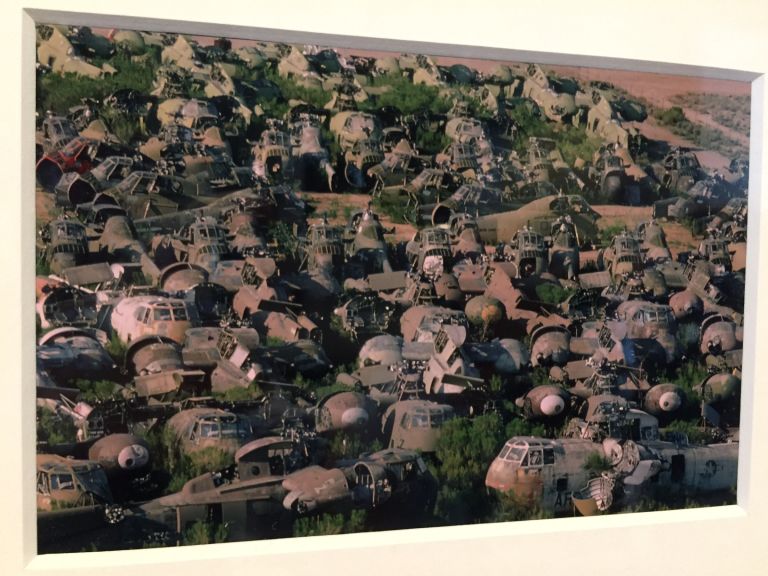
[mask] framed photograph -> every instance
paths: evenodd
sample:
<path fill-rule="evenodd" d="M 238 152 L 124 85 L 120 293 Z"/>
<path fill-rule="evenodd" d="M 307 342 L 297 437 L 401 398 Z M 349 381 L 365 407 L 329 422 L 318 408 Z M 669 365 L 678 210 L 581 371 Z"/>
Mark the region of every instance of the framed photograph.
<path fill-rule="evenodd" d="M 104 13 L 87 2 L 4 6 L 8 76 L 22 79 L 3 97 L 13 121 L 2 145 L 9 161 L 6 239 L 17 283 L 2 290 L 11 305 L 3 352 L 8 370 L 9 421 L 6 525 L 17 550 L 3 560 L 15 572 L 35 570 L 75 573 L 84 569 L 205 571 L 246 567 L 302 573 L 361 565 L 377 571 L 562 570 L 588 563 L 590 570 L 758 573 L 767 557 L 759 537 L 765 518 L 765 425 L 759 415 L 766 375 L 758 355 L 767 317 L 758 295 L 765 286 L 763 217 L 766 43 L 764 15 L 752 4 L 729 10 L 707 1 L 696 13 L 654 2 L 641 15 L 596 1 L 576 11 L 566 4 L 508 7 L 394 2 L 385 7 L 298 1 L 287 7 L 156 5 L 142 1 Z"/>

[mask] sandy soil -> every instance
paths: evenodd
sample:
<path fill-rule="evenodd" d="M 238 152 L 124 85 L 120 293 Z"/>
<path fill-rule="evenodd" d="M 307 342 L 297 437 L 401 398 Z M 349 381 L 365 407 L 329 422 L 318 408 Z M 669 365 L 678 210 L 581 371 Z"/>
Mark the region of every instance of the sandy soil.
<path fill-rule="evenodd" d="M 631 207 L 614 205 L 592 206 L 602 217 L 598 222 L 598 228 L 604 229 L 614 226 L 625 226 L 632 231 L 640 222 L 651 220 L 652 206 Z M 689 229 L 679 223 L 670 221 L 662 223 L 669 247 L 674 256 L 681 252 L 696 248 L 697 241 L 691 233 Z"/>
<path fill-rule="evenodd" d="M 634 72 L 630 71 L 560 66 L 549 66 L 548 69 L 559 75 L 572 77 L 583 83 L 593 80 L 609 82 L 626 91 L 633 97 L 644 100 L 654 106 L 667 108 L 680 105 L 673 101 L 674 96 L 690 93 L 704 93 L 739 96 L 751 94 L 751 83 L 696 77 Z M 695 144 L 674 134 L 670 130 L 658 125 L 654 119 L 650 117 L 641 123 L 633 123 L 648 139 L 668 141 L 671 145 L 696 148 Z M 749 136 L 722 125 L 711 116 L 697 111 L 685 106 L 681 106 L 686 117 L 693 122 L 719 130 L 727 137 L 745 146 L 749 146 Z M 698 150 L 696 154 L 703 166 L 711 170 L 717 169 L 722 171 L 728 166 L 730 159 L 712 150 Z"/>
<path fill-rule="evenodd" d="M 311 201 L 316 209 L 315 214 L 318 219 L 324 212 L 337 215 L 328 219 L 331 224 L 345 225 L 346 221 L 344 214 L 344 206 L 351 206 L 353 212 L 364 209 L 370 200 L 370 196 L 366 194 L 311 193 L 303 192 L 302 197 Z M 593 207 L 602 217 L 598 222 L 598 226 L 603 229 L 619 225 L 632 230 L 640 223 L 651 219 L 652 206 L 631 207 L 611 205 Z M 674 255 L 681 251 L 689 250 L 695 247 L 696 241 L 688 229 L 676 222 L 665 222 L 663 225 L 670 248 Z M 386 236 L 393 242 L 407 241 L 411 239 L 416 229 L 408 224 L 393 224 L 388 217 L 380 214 L 381 221 L 385 227 L 395 229 L 394 234 Z"/>
<path fill-rule="evenodd" d="M 339 225 L 346 225 L 348 219 L 345 215 L 345 212 L 353 214 L 366 208 L 371 199 L 370 195 L 364 194 L 318 193 L 303 192 L 299 194 L 306 200 L 309 200 L 315 208 L 315 218 L 320 218 L 323 214 L 327 215 L 329 223 Z M 416 230 L 414 226 L 407 224 L 395 224 L 386 216 L 379 214 L 381 220 L 384 226 L 389 229 L 394 228 L 394 233 L 386 235 L 391 242 L 398 242 L 411 240 Z M 345 210 L 346 206 L 350 206 L 350 211 Z"/>

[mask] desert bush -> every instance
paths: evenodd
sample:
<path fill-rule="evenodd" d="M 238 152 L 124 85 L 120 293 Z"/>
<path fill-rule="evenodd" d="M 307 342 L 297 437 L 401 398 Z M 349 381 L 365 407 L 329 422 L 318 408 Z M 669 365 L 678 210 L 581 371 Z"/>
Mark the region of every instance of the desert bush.
<path fill-rule="evenodd" d="M 365 524 L 367 515 L 365 510 L 352 510 L 344 514 L 338 514 L 324 513 L 319 515 L 300 518 L 295 521 L 293 527 L 293 536 L 301 537 L 312 536 L 333 535 L 355 533 L 365 531 Z"/>

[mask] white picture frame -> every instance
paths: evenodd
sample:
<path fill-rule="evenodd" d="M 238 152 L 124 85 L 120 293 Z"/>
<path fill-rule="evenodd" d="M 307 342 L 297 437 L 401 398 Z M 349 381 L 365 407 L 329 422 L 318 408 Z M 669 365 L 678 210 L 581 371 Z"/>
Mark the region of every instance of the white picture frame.
<path fill-rule="evenodd" d="M 768 229 L 760 230 L 766 219 L 766 128 L 768 53 L 768 18 L 761 2 L 703 0 L 695 4 L 650 1 L 629 6 L 615 2 L 570 3 L 562 0 L 511 6 L 496 2 L 404 1 L 373 2 L 292 0 L 285 3 L 217 3 L 137 0 L 116 4 L 89 1 L 7 0 L 2 5 L 4 73 L 2 150 L 4 194 L 2 218 L 4 280 L 0 285 L 3 330 L 1 351 L 4 378 L 2 516 L 3 573 L 83 574 L 87 573 L 200 575 L 240 570 L 271 574 L 323 574 L 351 570 L 380 574 L 493 573 L 559 574 L 568 570 L 596 574 L 762 574 L 768 562 L 765 528 L 768 523 L 768 450 L 760 440 L 768 437 L 768 369 L 759 356 L 768 341 L 768 305 L 762 296 L 768 289 Z M 739 473 L 737 506 L 446 528 L 137 551 L 36 556 L 34 489 L 34 173 L 34 22 L 45 10 L 81 24 L 131 28 L 140 17 L 142 29 L 273 39 L 283 38 L 285 29 L 332 36 L 315 43 L 341 45 L 335 35 L 389 39 L 366 45 L 408 51 L 411 42 L 438 43 L 418 48 L 420 52 L 681 73 L 752 81 L 748 263 Z"/>

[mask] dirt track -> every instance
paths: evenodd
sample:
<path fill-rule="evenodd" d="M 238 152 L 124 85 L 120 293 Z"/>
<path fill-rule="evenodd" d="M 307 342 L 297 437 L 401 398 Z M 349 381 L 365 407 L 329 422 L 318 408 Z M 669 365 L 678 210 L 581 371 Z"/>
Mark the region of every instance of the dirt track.
<path fill-rule="evenodd" d="M 352 212 L 363 210 L 370 200 L 370 196 L 366 194 L 308 193 L 302 193 L 303 198 L 310 200 L 315 209 L 315 217 L 319 219 L 325 212 L 331 224 L 346 225 L 345 211 L 344 207 L 349 206 Z M 598 222 L 598 226 L 603 229 L 615 226 L 625 226 L 631 230 L 644 221 L 650 220 L 652 206 L 633 207 L 613 205 L 606 205 L 593 207 L 602 217 Z M 663 225 L 671 251 L 675 254 L 681 251 L 689 250 L 695 246 L 696 241 L 688 229 L 680 224 L 666 221 Z M 416 229 L 408 224 L 393 224 L 387 216 L 380 215 L 383 225 L 388 228 L 395 228 L 395 233 L 387 236 L 390 241 L 395 242 L 407 241 L 411 239 Z"/>

